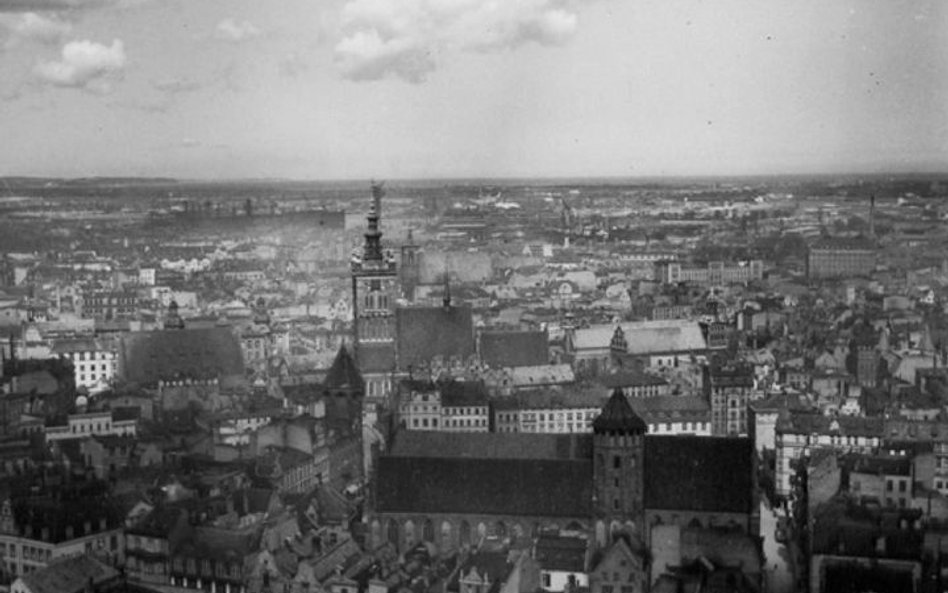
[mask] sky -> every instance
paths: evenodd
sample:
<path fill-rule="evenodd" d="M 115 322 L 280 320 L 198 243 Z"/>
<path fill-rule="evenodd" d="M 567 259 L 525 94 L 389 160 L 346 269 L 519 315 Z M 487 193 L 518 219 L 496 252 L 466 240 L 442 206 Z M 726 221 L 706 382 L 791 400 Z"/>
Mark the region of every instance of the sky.
<path fill-rule="evenodd" d="M 736 175 L 828 173 L 941 172 L 948 170 L 948 1 L 931 0 L 0 0 L 0 175 L 85 176 L 163 176 L 204 179 L 263 178 L 311 179 Z"/>

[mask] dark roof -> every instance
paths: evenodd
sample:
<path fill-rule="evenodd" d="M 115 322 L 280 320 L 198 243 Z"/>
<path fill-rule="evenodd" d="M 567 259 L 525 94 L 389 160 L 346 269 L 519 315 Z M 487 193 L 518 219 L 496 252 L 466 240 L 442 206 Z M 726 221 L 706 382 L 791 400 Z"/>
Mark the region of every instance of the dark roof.
<path fill-rule="evenodd" d="M 132 420 L 138 420 L 141 416 L 141 407 L 137 406 L 120 406 L 112 409 L 112 420 L 116 422 Z"/>
<path fill-rule="evenodd" d="M 627 387 L 668 385 L 668 381 L 663 378 L 655 374 L 638 371 L 624 371 L 602 377 L 603 384 L 608 387 Z"/>
<path fill-rule="evenodd" d="M 398 366 L 402 369 L 427 364 L 435 357 L 468 359 L 475 352 L 472 311 L 469 306 L 423 307 L 402 308 L 396 309 L 396 319 Z"/>
<path fill-rule="evenodd" d="M 496 368 L 545 365 L 549 363 L 549 352 L 548 337 L 546 331 L 485 331 L 480 334 L 479 343 L 480 360 L 489 367 Z"/>
<path fill-rule="evenodd" d="M 488 402 L 488 393 L 483 381 L 449 381 L 440 385 L 442 407 L 475 406 L 487 406 Z"/>
<path fill-rule="evenodd" d="M 430 431 L 417 431 L 403 430 L 397 434 L 387 457 L 410 457 L 545 460 L 592 459 L 592 435 L 566 435 L 527 433 L 454 433 Z"/>
<path fill-rule="evenodd" d="M 380 512 L 490 514 L 553 517 L 588 517 L 592 510 L 592 463 L 588 460 L 538 459 L 492 459 L 384 456 L 379 459 L 375 508 Z"/>
<path fill-rule="evenodd" d="M 354 360 L 344 345 L 341 345 L 324 381 L 324 388 L 334 390 L 351 390 L 360 392 L 364 392 L 365 387 L 364 380 Z"/>
<path fill-rule="evenodd" d="M 477 573 L 483 577 L 487 576 L 492 583 L 503 582 L 511 572 L 513 564 L 508 561 L 508 554 L 497 551 L 479 551 L 469 557 L 462 567 L 461 572 L 467 574 L 473 568 L 477 569 Z"/>
<path fill-rule="evenodd" d="M 178 555 L 185 557 L 200 558 L 237 562 L 241 562 L 259 548 L 260 530 L 244 530 L 240 531 L 206 526 L 200 526 L 195 529 L 191 540 L 183 545 Z"/>
<path fill-rule="evenodd" d="M 78 593 L 84 591 L 89 584 L 98 585 L 115 579 L 120 575 L 117 570 L 89 556 L 77 556 L 57 561 L 46 567 L 21 577 L 28 590 L 34 593 Z"/>
<path fill-rule="evenodd" d="M 881 593 L 897 593 L 915 590 L 915 580 L 911 566 L 895 566 L 891 565 L 881 566 L 862 566 L 855 562 L 847 562 L 839 564 L 830 564 L 826 566 L 824 575 L 826 591 L 873 591 Z"/>
<path fill-rule="evenodd" d="M 132 527 L 127 529 L 127 533 L 137 535 L 143 535 L 158 538 L 168 538 L 173 528 L 176 526 L 182 515 L 186 516 L 187 512 L 184 508 L 163 506 L 154 509 L 144 518 L 138 523 Z"/>
<path fill-rule="evenodd" d="M 912 476 L 912 461 L 909 457 L 903 456 L 879 456 L 866 456 L 857 458 L 854 466 L 852 472 L 857 473 L 894 476 Z"/>
<path fill-rule="evenodd" d="M 237 338 L 226 328 L 208 328 L 204 329 L 184 329 L 132 332 L 123 336 L 121 349 L 126 380 L 143 384 L 151 384 L 161 380 L 197 379 L 202 380 L 219 378 L 224 376 L 243 375 L 244 371 L 243 355 Z"/>
<path fill-rule="evenodd" d="M 587 540 L 579 537 L 573 537 L 542 535 L 538 539 L 535 545 L 535 557 L 541 569 L 574 572 L 586 572 L 586 562 Z"/>
<path fill-rule="evenodd" d="M 594 431 L 637 431 L 643 433 L 647 431 L 647 425 L 643 419 L 635 413 L 621 389 L 616 388 L 599 415 L 593 422 Z"/>
<path fill-rule="evenodd" d="M 651 436 L 645 438 L 644 496 L 646 508 L 666 510 L 749 513 L 753 505 L 753 442 L 747 438 L 714 438 L 678 435 L 670 436 Z"/>

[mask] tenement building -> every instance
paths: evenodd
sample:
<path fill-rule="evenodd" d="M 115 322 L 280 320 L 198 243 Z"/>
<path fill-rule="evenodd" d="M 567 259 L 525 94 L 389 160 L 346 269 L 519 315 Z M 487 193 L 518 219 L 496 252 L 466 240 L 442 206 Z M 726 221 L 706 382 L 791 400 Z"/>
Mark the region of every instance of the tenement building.
<path fill-rule="evenodd" d="M 837 238 L 823 237 L 818 240 L 809 247 L 807 258 L 807 276 L 812 279 L 833 278 L 843 278 L 857 276 L 868 276 L 874 271 L 876 262 L 876 246 L 870 239 L 862 237 Z"/>

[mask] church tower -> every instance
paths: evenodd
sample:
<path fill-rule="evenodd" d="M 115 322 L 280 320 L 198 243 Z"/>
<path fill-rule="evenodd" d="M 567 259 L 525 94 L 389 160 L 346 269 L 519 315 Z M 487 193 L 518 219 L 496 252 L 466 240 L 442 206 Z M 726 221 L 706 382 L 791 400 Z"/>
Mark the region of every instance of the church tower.
<path fill-rule="evenodd" d="M 372 182 L 372 203 L 367 217 L 368 227 L 364 235 L 365 239 L 361 254 L 354 255 L 352 263 L 352 300 L 355 360 L 365 380 L 365 395 L 372 399 L 386 399 L 391 391 L 391 375 L 395 367 L 395 303 L 398 292 L 397 266 L 393 256 L 383 251 L 381 241 L 381 199 L 385 193 L 382 184 Z"/>
<path fill-rule="evenodd" d="M 618 533 L 629 533 L 641 539 L 644 532 L 644 498 L 643 475 L 645 436 L 647 425 L 633 410 L 622 390 L 616 388 L 601 413 L 593 422 L 594 472 L 594 513 L 597 543 L 601 546 L 608 545 Z"/>
<path fill-rule="evenodd" d="M 414 242 L 411 229 L 409 229 L 406 243 L 401 246 L 399 266 L 399 277 L 403 296 L 410 302 L 414 301 L 414 295 L 415 287 L 420 283 L 420 259 L 419 246 Z"/>

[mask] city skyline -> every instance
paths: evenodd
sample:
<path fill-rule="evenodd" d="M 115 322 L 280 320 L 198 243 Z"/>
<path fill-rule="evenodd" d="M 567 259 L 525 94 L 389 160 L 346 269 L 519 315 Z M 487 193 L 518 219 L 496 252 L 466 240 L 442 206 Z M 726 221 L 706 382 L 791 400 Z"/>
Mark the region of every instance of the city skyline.
<path fill-rule="evenodd" d="M 64 0 L 0 0 L 0 126 L 7 141 L 0 147 L 0 175 L 99 176 L 163 176 L 189 178 L 295 178 L 300 179 L 722 176 L 945 171 L 948 143 L 948 8 L 937 2 L 753 3 L 741 0 L 722 3 L 595 0 L 518 0 L 514 2 L 337 0 L 314 5 L 293 0 L 274 7 L 244 1 Z"/>

